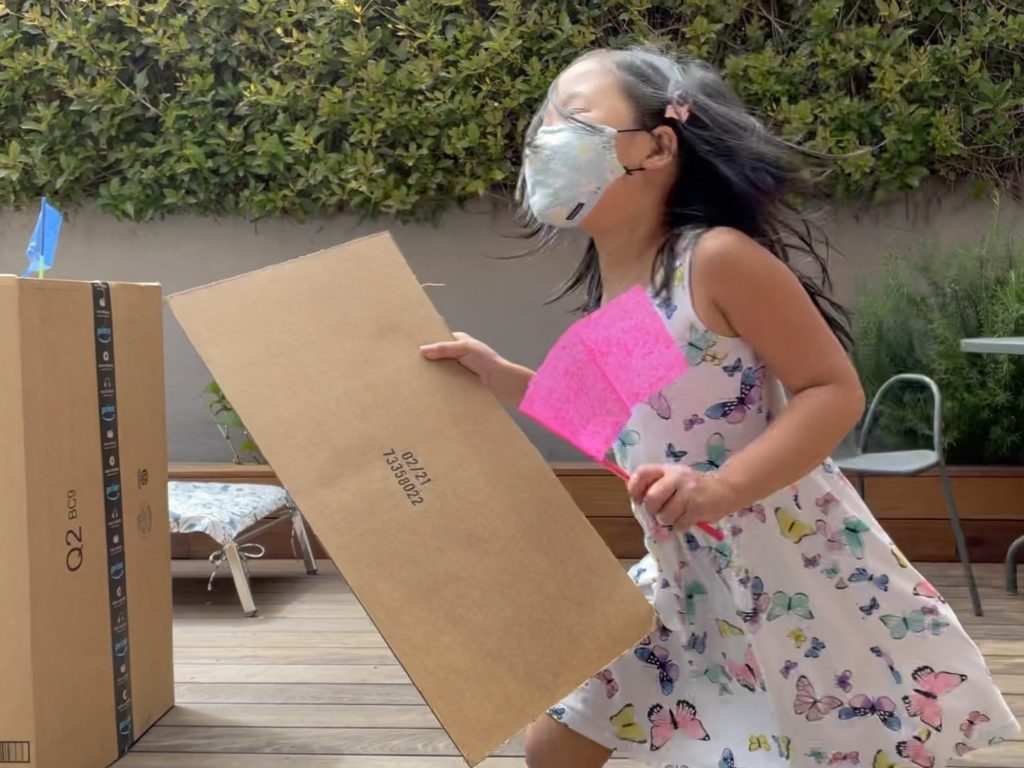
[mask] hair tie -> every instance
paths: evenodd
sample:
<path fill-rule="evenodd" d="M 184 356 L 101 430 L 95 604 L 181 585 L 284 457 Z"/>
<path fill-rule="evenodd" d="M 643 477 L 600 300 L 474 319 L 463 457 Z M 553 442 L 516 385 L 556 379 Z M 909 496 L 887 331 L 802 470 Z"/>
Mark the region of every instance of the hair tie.
<path fill-rule="evenodd" d="M 681 123 L 685 124 L 689 118 L 690 114 L 689 104 L 677 104 L 674 99 L 667 105 L 664 115 L 666 119 L 676 119 Z"/>

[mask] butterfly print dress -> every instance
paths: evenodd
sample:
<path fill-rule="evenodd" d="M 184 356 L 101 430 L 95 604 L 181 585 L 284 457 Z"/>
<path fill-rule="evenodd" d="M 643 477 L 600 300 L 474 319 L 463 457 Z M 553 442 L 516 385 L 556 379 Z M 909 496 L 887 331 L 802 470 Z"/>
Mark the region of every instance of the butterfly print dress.
<path fill-rule="evenodd" d="M 660 628 L 551 710 L 549 715 L 596 742 L 652 765 L 733 768 L 813 767 L 943 768 L 950 759 L 1015 736 L 1020 730 L 977 650 L 940 594 L 908 563 L 834 464 L 828 462 L 797 483 L 720 522 L 721 543 L 698 532 L 672 531 L 657 524 L 641 505 L 633 511 L 644 529 L 648 556 L 631 568 L 631 576 L 656 607 Z M 751 348 L 744 340 L 718 336 L 700 324 L 686 284 L 689 265 L 681 258 L 672 295 L 657 304 L 692 367 L 683 378 L 635 410 L 615 449 L 616 459 L 627 471 L 645 463 L 678 463 L 703 471 L 714 471 L 763 432 L 782 399 Z"/>

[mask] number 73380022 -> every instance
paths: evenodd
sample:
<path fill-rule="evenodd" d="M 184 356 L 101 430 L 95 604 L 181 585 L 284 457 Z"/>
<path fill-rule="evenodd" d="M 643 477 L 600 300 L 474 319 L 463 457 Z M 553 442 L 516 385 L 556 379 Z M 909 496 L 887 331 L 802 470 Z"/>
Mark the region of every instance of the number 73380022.
<path fill-rule="evenodd" d="M 412 505 L 417 506 L 425 503 L 424 490 L 432 481 L 430 474 L 412 450 L 400 453 L 393 448 L 384 452 L 383 456 L 390 471 Z"/>

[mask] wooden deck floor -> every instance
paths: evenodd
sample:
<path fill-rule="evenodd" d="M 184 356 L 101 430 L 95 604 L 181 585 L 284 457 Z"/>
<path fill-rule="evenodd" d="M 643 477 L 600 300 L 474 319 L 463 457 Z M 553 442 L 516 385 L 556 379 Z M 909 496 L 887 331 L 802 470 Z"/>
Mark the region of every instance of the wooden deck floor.
<path fill-rule="evenodd" d="M 117 768 L 460 768 L 465 765 L 339 575 L 327 562 L 318 577 L 305 577 L 292 563 L 258 563 L 255 567 L 254 589 L 261 616 L 251 620 L 241 617 L 230 580 L 220 580 L 209 595 L 197 563 L 178 564 L 176 570 L 194 576 L 175 580 L 175 652 L 178 706 L 145 736 Z M 923 569 L 957 608 L 990 663 L 993 672 L 1018 716 L 1024 717 L 1024 596 L 1014 599 L 1003 594 L 998 567 L 979 567 L 987 616 L 979 621 L 969 614 L 965 583 L 957 568 L 943 565 Z M 1011 742 L 986 751 L 964 763 L 979 768 L 1024 768 L 1024 742 Z M 484 764 L 484 768 L 524 768 L 517 741 Z M 617 759 L 615 768 L 639 768 L 637 763 Z"/>

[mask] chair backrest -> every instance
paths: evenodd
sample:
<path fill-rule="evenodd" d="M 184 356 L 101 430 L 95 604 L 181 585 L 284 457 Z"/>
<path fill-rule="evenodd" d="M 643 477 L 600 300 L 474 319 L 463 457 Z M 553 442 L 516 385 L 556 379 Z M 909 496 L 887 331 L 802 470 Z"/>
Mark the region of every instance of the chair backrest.
<path fill-rule="evenodd" d="M 941 461 L 943 440 L 942 435 L 942 399 L 941 392 L 936 382 L 923 374 L 906 373 L 894 376 L 884 383 L 873 398 L 865 417 L 858 441 L 858 451 L 864 451 L 872 429 L 878 418 L 879 407 L 883 403 L 885 396 L 900 385 L 912 385 L 926 390 L 930 393 L 933 406 L 932 412 L 933 418 L 932 428 L 933 442 L 933 449 Z"/>

